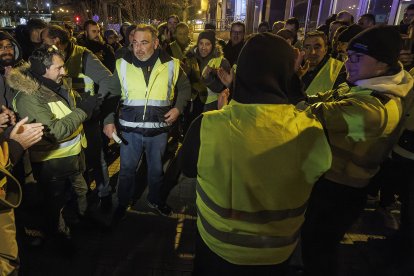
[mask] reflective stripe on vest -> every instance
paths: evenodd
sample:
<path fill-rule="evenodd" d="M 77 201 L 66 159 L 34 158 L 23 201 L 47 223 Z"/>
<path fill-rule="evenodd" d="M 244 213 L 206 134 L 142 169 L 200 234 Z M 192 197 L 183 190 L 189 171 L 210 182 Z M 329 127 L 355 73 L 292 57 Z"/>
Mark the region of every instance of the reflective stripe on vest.
<path fill-rule="evenodd" d="M 72 79 L 72 88 L 76 90 L 81 93 L 84 92 L 94 95 L 94 81 L 83 73 L 86 70 L 83 67 L 84 62 L 83 60 L 84 56 L 84 52 L 88 50 L 84 47 L 73 44 L 73 50 L 70 57 L 66 60 L 65 64 L 65 68 L 69 77 Z"/>
<path fill-rule="evenodd" d="M 300 228 L 292 235 L 287 237 L 275 236 L 263 236 L 242 234 L 226 232 L 221 231 L 216 229 L 205 220 L 205 219 L 198 211 L 198 218 L 202 225 L 205 230 L 212 236 L 218 240 L 225 243 L 230 244 L 237 246 L 247 247 L 252 248 L 278 248 L 295 244 L 299 238 Z"/>
<path fill-rule="evenodd" d="M 84 126 L 80 125 L 77 130 L 64 140 L 52 144 L 43 140 L 38 143 L 30 148 L 30 158 L 32 162 L 40 162 L 52 159 L 62 158 L 79 154 L 82 148 L 82 147 L 86 147 L 86 138 L 83 133 L 83 127 Z M 47 103 L 51 111 L 56 117 L 57 119 L 61 119 L 68 115 L 72 112 L 62 101 Z"/>
<path fill-rule="evenodd" d="M 169 124 L 165 122 L 130 122 L 120 119 L 119 120 L 120 125 L 127 127 L 134 128 L 161 128 L 169 126 Z"/>
<path fill-rule="evenodd" d="M 344 64 L 342 61 L 337 60 L 333 58 L 329 58 L 325 64 L 319 71 L 308 87 L 305 91 L 307 95 L 314 95 L 320 92 L 325 92 L 332 89 L 339 74 Z"/>
<path fill-rule="evenodd" d="M 220 68 L 223 58 L 223 56 L 219 56 L 221 57 L 213 58 L 208 62 L 208 63 L 206 67 L 208 66 L 214 69 L 216 69 Z M 219 93 L 216 93 L 212 91 L 207 87 L 207 98 L 205 104 L 209 104 L 213 102 L 218 100 L 218 97 Z M 205 67 L 205 69 L 203 71 L 207 69 Z"/>
<path fill-rule="evenodd" d="M 162 122 L 145 122 L 147 106 L 158 107 L 170 107 L 175 95 L 174 90 L 179 75 L 180 65 L 179 60 L 174 58 L 166 63 L 162 63 L 158 58 L 151 72 L 148 84 L 146 83 L 142 69 L 141 69 L 121 58 L 117 60 L 116 66 L 117 66 L 118 75 L 121 85 L 121 94 L 124 106 L 129 106 L 143 109 L 142 122 L 136 121 L 128 121 L 122 120 L 121 125 L 129 127 L 146 128 L 159 128 L 169 126 Z"/>
<path fill-rule="evenodd" d="M 304 214 L 313 184 L 331 167 L 331 151 L 321 124 L 307 111 L 299 112 L 291 105 L 251 104 L 240 104 L 234 101 L 220 110 L 205 112 L 201 124 L 199 157 L 197 161 L 197 195 L 196 202 L 199 218 L 197 226 L 202 239 L 213 252 L 230 263 L 244 265 L 269 265 L 284 262 L 291 256 L 297 241 L 299 230 L 304 220 Z M 283 131 L 283 135 L 276 134 Z"/>
<path fill-rule="evenodd" d="M 196 188 L 197 194 L 207 206 L 217 214 L 224 218 L 229 219 L 233 219 L 242 220 L 248 222 L 261 224 L 268 223 L 274 221 L 297 217 L 298 216 L 303 215 L 307 207 L 307 200 L 303 205 L 299 207 L 294 209 L 280 210 L 264 210 L 256 212 L 250 212 L 239 210 L 232 209 L 228 208 L 223 208 L 218 205 L 211 200 L 198 183 L 197 182 Z"/>

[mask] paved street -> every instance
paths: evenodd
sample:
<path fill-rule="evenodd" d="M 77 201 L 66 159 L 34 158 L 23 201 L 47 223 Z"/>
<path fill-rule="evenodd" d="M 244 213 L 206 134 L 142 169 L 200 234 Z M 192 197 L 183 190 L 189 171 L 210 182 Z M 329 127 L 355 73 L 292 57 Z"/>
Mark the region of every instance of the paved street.
<path fill-rule="evenodd" d="M 74 229 L 73 234 L 76 246 L 74 254 L 61 254 L 54 243 L 50 242 L 41 248 L 31 249 L 26 248 L 22 249 L 22 275 L 155 275 L 190 275 L 192 270 L 192 262 L 194 255 L 194 243 L 196 228 L 195 198 L 194 181 L 190 179 L 181 178 L 180 184 L 174 188 L 168 202 L 176 212 L 172 217 L 165 217 L 153 214 L 143 201 L 145 193 L 133 208 L 129 210 L 126 219 L 121 221 L 117 227 L 110 229 L 91 223 L 84 223 L 80 229 Z M 392 235 L 393 231 L 385 229 L 380 216 L 370 205 L 355 226 L 346 236 L 341 247 L 341 276 L 414 275 L 411 270 L 402 271 L 401 264 L 405 260 L 398 255 L 399 248 L 395 248 L 395 243 L 384 238 L 388 235 Z M 119 167 L 119 158 L 110 167 L 112 180 L 115 181 Z M 300 269 L 296 266 L 298 262 L 297 258 L 293 258 L 291 276 L 302 275 Z M 103 215 L 98 212 L 96 214 L 100 222 L 108 223 L 111 215 Z"/>

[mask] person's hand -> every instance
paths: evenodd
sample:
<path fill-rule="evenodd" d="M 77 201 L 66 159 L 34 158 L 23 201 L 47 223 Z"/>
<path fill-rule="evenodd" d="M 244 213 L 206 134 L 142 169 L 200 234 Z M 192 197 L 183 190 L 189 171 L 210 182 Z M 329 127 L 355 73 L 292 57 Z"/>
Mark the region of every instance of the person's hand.
<path fill-rule="evenodd" d="M 2 112 L 1 114 L 0 112 L 0 127 L 2 128 L 6 128 L 8 126 L 9 120 L 9 116 L 6 114 Z"/>
<path fill-rule="evenodd" d="M 294 53 L 295 57 L 294 68 L 295 71 L 299 77 L 299 78 L 303 77 L 309 69 L 309 61 L 305 61 L 305 63 L 302 67 L 301 65 L 303 61 L 305 53 L 304 51 L 300 51 L 299 49 L 295 48 L 294 49 Z"/>
<path fill-rule="evenodd" d="M 230 95 L 230 92 L 228 88 L 227 88 L 221 92 L 218 97 L 218 108 L 219 110 L 223 108 L 224 106 L 228 104 L 228 99 Z"/>
<path fill-rule="evenodd" d="M 16 123 L 16 117 L 14 112 L 3 105 L 1 107 L 2 113 L 7 114 L 9 118 L 9 121 L 11 125 L 15 125 Z"/>
<path fill-rule="evenodd" d="M 25 150 L 40 141 L 43 135 L 43 130 L 44 128 L 41 123 L 36 123 L 26 124 L 27 120 L 28 122 L 28 117 L 25 117 L 17 123 L 16 124 L 10 134 L 10 139 L 14 140 L 20 144 L 23 148 Z"/>
<path fill-rule="evenodd" d="M 414 60 L 414 56 L 411 52 L 410 50 L 401 50 L 400 53 L 399 60 L 404 66 L 408 66 L 412 64 Z"/>
<path fill-rule="evenodd" d="M 102 104 L 103 100 L 103 98 L 101 94 L 96 94 L 92 96 L 87 95 L 83 95 L 84 97 L 82 98 L 78 97 L 76 107 L 82 109 L 87 115 L 89 119 L 92 115 L 94 110 L 98 109 L 101 104 Z"/>
<path fill-rule="evenodd" d="M 217 75 L 221 82 L 228 88 L 230 87 L 233 81 L 234 77 L 234 73 L 233 68 L 230 69 L 230 73 L 226 73 L 228 72 L 224 70 L 224 69 L 220 67 L 217 71 Z"/>
<path fill-rule="evenodd" d="M 165 119 L 165 122 L 171 125 L 172 124 L 177 120 L 180 114 L 180 110 L 179 112 L 178 108 L 172 108 L 164 115 Z"/>
<path fill-rule="evenodd" d="M 103 129 L 104 134 L 110 139 L 114 138 L 112 136 L 113 133 L 117 133 L 117 131 L 115 125 L 116 124 L 106 124 Z"/>

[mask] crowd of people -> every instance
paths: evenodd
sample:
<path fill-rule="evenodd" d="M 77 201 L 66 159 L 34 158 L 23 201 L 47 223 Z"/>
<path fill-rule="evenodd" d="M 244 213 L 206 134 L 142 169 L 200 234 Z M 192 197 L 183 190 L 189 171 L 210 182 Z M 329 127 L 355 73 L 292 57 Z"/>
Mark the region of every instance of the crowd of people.
<path fill-rule="evenodd" d="M 112 29 L 105 30 L 93 20 L 85 20 L 82 33 L 74 35 L 72 26 L 48 24 L 35 18 L 16 28 L 14 36 L 0 30 L 0 143 L 0 275 L 17 275 L 19 266 L 18 242 L 37 246 L 53 238 L 66 251 L 72 240 L 71 229 L 90 217 L 90 194 L 98 199 L 100 212 L 113 214 L 109 227 L 115 228 L 139 198 L 138 190 L 142 180 L 137 171 L 148 180 L 147 206 L 159 215 L 170 216 L 174 211 L 167 203 L 167 197 L 181 175 L 197 179 L 197 235 L 193 275 L 285 275 L 293 252 L 300 249 L 305 275 L 337 275 L 338 244 L 365 207 L 368 196 L 374 198 L 380 195 L 380 208 L 387 216 L 397 193 L 402 204 L 398 241 L 405 245 L 407 261 L 414 259 L 414 184 L 410 169 L 414 161 L 413 78 L 414 55 L 412 49 L 414 4 L 406 8 L 404 20 L 397 26 L 376 25 L 374 14 L 365 14 L 356 21 L 347 10 L 329 17 L 325 24 L 299 38 L 299 21 L 295 18 L 258 25 L 257 33 L 246 36 L 246 25 L 239 21 L 231 23 L 228 43 L 218 37 L 213 24 L 207 24 L 194 42 L 189 26 L 174 14 L 158 26 L 124 23 L 118 32 Z M 119 144 L 120 167 L 115 203 L 110 182 L 107 160 L 110 139 Z M 16 224 L 25 235 L 16 242 Z M 90 187 L 95 180 L 96 190 Z"/>

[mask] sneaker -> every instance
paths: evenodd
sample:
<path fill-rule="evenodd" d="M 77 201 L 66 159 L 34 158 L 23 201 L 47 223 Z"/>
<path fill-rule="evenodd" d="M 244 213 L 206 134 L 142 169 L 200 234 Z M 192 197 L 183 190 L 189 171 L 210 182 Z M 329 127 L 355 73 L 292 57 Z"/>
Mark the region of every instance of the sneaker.
<path fill-rule="evenodd" d="M 153 203 L 149 201 L 147 201 L 147 205 L 152 209 L 156 211 L 159 214 L 165 216 L 169 216 L 173 214 L 172 210 L 171 206 L 170 208 L 167 204 L 160 205 Z"/>

